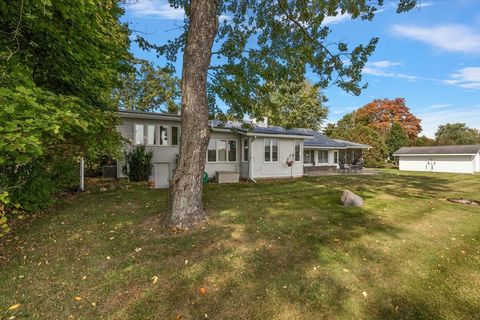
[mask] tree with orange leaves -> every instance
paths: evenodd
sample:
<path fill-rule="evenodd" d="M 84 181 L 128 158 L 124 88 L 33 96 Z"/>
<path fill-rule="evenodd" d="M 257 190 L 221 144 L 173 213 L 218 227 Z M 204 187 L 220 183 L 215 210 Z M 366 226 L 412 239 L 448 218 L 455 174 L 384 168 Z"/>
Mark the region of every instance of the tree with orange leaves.
<path fill-rule="evenodd" d="M 408 107 L 406 106 L 404 98 L 396 98 L 392 100 L 388 99 L 376 99 L 359 109 L 355 113 L 355 121 L 362 124 L 370 127 L 376 130 L 383 135 L 387 135 L 394 123 L 399 122 L 412 143 L 417 139 L 419 133 L 422 129 L 420 124 L 421 120 L 413 115 Z"/>

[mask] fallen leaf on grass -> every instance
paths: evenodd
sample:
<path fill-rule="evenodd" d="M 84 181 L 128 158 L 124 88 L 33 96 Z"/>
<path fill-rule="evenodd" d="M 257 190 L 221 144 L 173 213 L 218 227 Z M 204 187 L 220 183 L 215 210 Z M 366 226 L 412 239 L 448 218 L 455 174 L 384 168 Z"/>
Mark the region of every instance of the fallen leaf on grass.
<path fill-rule="evenodd" d="M 15 304 L 9 307 L 8 310 L 11 311 L 15 310 L 20 307 L 20 303 L 16 303 L 18 304 Z"/>
<path fill-rule="evenodd" d="M 157 283 L 158 279 L 158 276 L 154 276 L 150 279 L 152 279 L 152 283 L 154 284 Z"/>
<path fill-rule="evenodd" d="M 79 296 L 76 296 L 75 299 L 77 301 L 79 301 L 83 299 Z"/>
<path fill-rule="evenodd" d="M 137 247 L 136 249 L 135 247 L 135 252 L 137 252 L 137 253 L 141 251 L 143 249 L 139 247 Z"/>
<path fill-rule="evenodd" d="M 345 272 L 349 272 L 349 270 L 345 268 L 341 269 Z"/>
<path fill-rule="evenodd" d="M 201 295 L 205 295 L 207 291 L 206 288 L 202 287 L 200 289 L 199 287 L 199 292 Z"/>
<path fill-rule="evenodd" d="M 365 299 L 367 296 L 367 295 L 366 291 L 363 291 L 362 294 Z"/>

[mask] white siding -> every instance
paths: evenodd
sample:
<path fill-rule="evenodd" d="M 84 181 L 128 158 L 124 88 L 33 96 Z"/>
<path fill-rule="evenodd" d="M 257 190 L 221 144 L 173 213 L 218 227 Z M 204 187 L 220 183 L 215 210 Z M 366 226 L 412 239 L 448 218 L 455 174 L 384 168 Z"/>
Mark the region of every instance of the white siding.
<path fill-rule="evenodd" d="M 290 167 L 286 164 L 286 160 L 295 153 L 295 139 L 285 138 L 270 138 L 278 140 L 278 161 L 273 163 L 265 162 L 264 155 L 264 138 L 260 137 L 254 138 L 249 136 L 250 144 L 250 158 L 251 163 L 242 161 L 242 140 L 243 136 L 230 132 L 211 132 L 210 139 L 235 140 L 237 148 L 236 155 L 236 161 L 232 162 L 206 162 L 205 166 L 205 170 L 210 177 L 214 177 L 216 171 L 230 171 L 239 172 L 242 178 L 249 178 L 249 174 L 252 178 L 267 178 L 288 177 L 292 176 L 296 177 L 303 176 L 303 140 L 301 144 L 300 161 L 296 162 Z M 134 139 L 135 124 L 178 126 L 180 129 L 180 121 L 126 118 L 121 118 L 122 122 L 118 125 L 117 129 L 123 136 L 131 141 Z M 153 150 L 153 165 L 158 164 L 168 164 L 170 169 L 169 177 L 172 177 L 175 169 L 179 150 L 178 146 L 147 146 L 147 149 Z M 117 169 L 118 177 L 123 177 L 122 168 L 125 163 L 124 159 L 117 160 Z M 125 151 L 131 149 L 132 145 L 125 146 Z M 329 154 L 329 160 L 333 161 L 333 154 Z M 154 171 L 151 178 L 155 177 Z"/>
<path fill-rule="evenodd" d="M 209 139 L 220 139 L 233 140 L 237 141 L 236 149 L 236 162 L 206 162 L 205 166 L 205 170 L 208 174 L 210 178 L 215 177 L 215 171 L 229 171 L 240 172 L 240 154 L 241 156 L 240 147 L 240 140 L 238 135 L 233 133 L 216 132 L 212 132 Z"/>
<path fill-rule="evenodd" d="M 168 163 L 170 170 L 170 177 L 173 177 L 173 172 L 176 166 L 176 160 L 179 150 L 179 146 L 147 146 L 147 149 L 153 151 L 153 155 L 152 162 L 155 168 L 155 163 Z M 178 126 L 180 129 L 180 122 L 148 119 L 142 119 L 122 118 L 122 123 L 117 128 L 122 135 L 124 137 L 132 141 L 134 137 L 134 128 L 136 124 L 153 125 L 157 125 Z M 125 177 L 122 171 L 122 169 L 125 164 L 124 158 L 117 160 L 117 177 Z M 129 151 L 132 147 L 132 145 L 128 145 L 124 151 Z M 155 175 L 154 168 L 153 168 L 152 179 Z"/>
<path fill-rule="evenodd" d="M 470 155 L 433 155 L 431 156 L 400 156 L 400 161 L 399 166 L 400 170 L 415 171 L 438 172 L 465 173 L 474 173 L 474 157 Z"/>
<path fill-rule="evenodd" d="M 292 176 L 295 177 L 303 176 L 303 156 L 301 156 L 301 161 L 294 162 L 291 168 L 286 163 L 286 161 L 290 155 L 294 154 L 294 139 L 282 138 L 278 139 L 279 143 L 278 150 L 278 162 L 265 162 L 264 147 L 264 140 L 269 138 L 260 138 L 258 137 L 251 142 L 252 169 L 252 178 L 265 178 L 288 177 Z M 270 139 L 276 139 L 275 137 Z"/>

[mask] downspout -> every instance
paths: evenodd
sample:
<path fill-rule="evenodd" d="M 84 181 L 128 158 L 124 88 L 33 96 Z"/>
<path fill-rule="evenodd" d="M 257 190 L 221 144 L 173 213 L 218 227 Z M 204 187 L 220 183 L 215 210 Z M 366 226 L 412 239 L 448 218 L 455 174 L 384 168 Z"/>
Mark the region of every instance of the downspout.
<path fill-rule="evenodd" d="M 253 171 L 252 152 L 252 143 L 255 139 L 256 137 L 252 138 L 250 138 L 248 139 L 249 143 L 249 148 L 248 167 L 248 179 L 256 183 L 258 182 L 253 178 Z"/>

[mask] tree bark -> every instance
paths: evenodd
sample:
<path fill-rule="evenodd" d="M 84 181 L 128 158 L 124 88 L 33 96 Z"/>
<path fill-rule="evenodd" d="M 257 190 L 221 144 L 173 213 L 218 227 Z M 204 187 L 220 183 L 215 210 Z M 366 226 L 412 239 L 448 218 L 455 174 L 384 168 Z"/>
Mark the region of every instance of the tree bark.
<path fill-rule="evenodd" d="M 202 200 L 203 185 L 202 180 L 205 164 L 207 147 L 209 139 L 208 114 L 208 105 L 206 89 L 207 73 L 210 65 L 212 46 L 218 27 L 218 0 L 192 0 L 190 8 L 190 19 L 183 59 L 182 82 L 181 88 L 182 100 L 182 121 L 179 157 L 177 167 L 170 184 L 168 215 L 166 221 L 167 225 L 179 228 L 192 227 L 207 219 Z"/>

